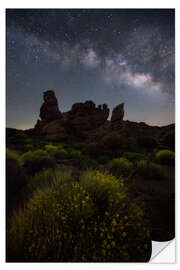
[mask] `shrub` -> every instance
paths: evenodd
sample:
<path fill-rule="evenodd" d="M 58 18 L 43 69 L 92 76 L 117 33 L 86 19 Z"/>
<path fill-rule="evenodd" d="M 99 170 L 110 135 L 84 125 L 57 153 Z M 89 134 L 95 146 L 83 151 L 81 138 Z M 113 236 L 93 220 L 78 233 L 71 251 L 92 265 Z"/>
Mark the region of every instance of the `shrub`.
<path fill-rule="evenodd" d="M 163 179 L 164 177 L 164 173 L 163 168 L 159 165 L 155 163 L 151 162 L 149 162 L 146 160 L 139 160 L 137 164 L 137 173 L 142 177 L 145 179 L 158 180 Z"/>
<path fill-rule="evenodd" d="M 154 137 L 145 136 L 141 136 L 143 137 L 139 137 L 137 140 L 138 145 L 141 147 L 153 149 L 153 148 L 157 147 L 157 143 L 156 139 L 152 138 Z"/>
<path fill-rule="evenodd" d="M 46 145 L 45 145 L 44 149 L 45 147 L 45 149 L 49 154 L 54 156 L 57 151 L 58 151 L 58 147 L 50 144 Z M 60 146 L 59 148 L 61 148 Z"/>
<path fill-rule="evenodd" d="M 111 159 L 109 156 L 105 155 L 102 155 L 97 158 L 97 162 L 100 164 L 104 164 L 108 163 Z"/>
<path fill-rule="evenodd" d="M 55 158 L 58 159 L 68 159 L 69 157 L 67 150 L 63 149 L 64 148 L 59 148 L 57 152 L 55 154 Z"/>
<path fill-rule="evenodd" d="M 64 183 L 67 183 L 71 181 L 71 176 L 72 172 L 71 168 L 63 167 L 64 168 L 54 170 L 54 169 L 51 168 L 45 169 L 35 174 L 33 178 L 31 180 L 28 186 L 29 190 L 33 191 L 37 189 L 39 189 L 43 190 L 49 188 L 57 188 Z"/>
<path fill-rule="evenodd" d="M 55 161 L 46 151 L 42 150 L 38 150 L 34 151 L 29 151 L 25 153 L 21 156 L 21 161 L 23 165 L 29 172 L 33 174 L 36 172 L 41 170 L 45 168 L 54 168 L 55 166 Z"/>
<path fill-rule="evenodd" d="M 15 151 L 11 150 L 7 148 L 6 149 L 6 159 L 11 159 L 16 160 L 19 164 L 19 154 Z"/>
<path fill-rule="evenodd" d="M 36 192 L 28 202 L 24 210 L 21 210 L 15 213 L 11 220 L 7 235 L 7 244 L 9 261 L 14 260 L 19 261 L 42 262 L 40 261 L 57 262 L 123 262 L 148 261 L 151 255 L 151 243 L 147 220 L 143 211 L 137 203 L 129 200 L 123 180 L 118 180 L 111 175 L 88 171 L 88 172 L 81 175 L 80 183 L 64 184 L 57 189 L 48 189 L 44 192 Z"/>
<path fill-rule="evenodd" d="M 148 164 L 147 160 L 140 160 L 139 162 L 138 160 L 137 166 L 137 170 L 138 174 L 144 177 L 148 176 L 147 175 L 148 168 Z"/>
<path fill-rule="evenodd" d="M 132 162 L 136 162 L 136 161 L 144 159 L 145 161 L 147 159 L 146 155 L 140 153 L 132 152 L 125 152 L 123 155 L 123 156 Z"/>
<path fill-rule="evenodd" d="M 54 146 L 56 145 L 49 145 L 51 144 L 45 146 L 45 150 L 52 156 L 57 159 L 65 159 L 69 158 L 69 156 L 68 151 L 64 149 L 62 145 Z"/>
<path fill-rule="evenodd" d="M 47 142 L 44 138 L 36 134 L 32 131 L 28 131 L 28 130 L 25 131 L 7 128 L 6 131 L 6 142 L 7 146 L 11 148 L 19 151 L 24 152 L 28 151 L 32 149 L 39 149 L 43 147 Z"/>
<path fill-rule="evenodd" d="M 98 167 L 98 163 L 94 160 L 85 158 L 81 160 L 80 163 L 80 169 L 82 170 L 93 169 L 97 169 Z"/>
<path fill-rule="evenodd" d="M 169 150 L 162 150 L 156 153 L 156 158 L 159 163 L 165 165 L 174 165 L 175 161 L 175 153 Z"/>
<path fill-rule="evenodd" d="M 102 173 L 98 171 L 92 170 L 87 170 L 80 175 L 80 183 L 84 188 L 86 190 L 90 193 L 93 199 L 94 203 L 96 203 L 98 208 L 99 212 L 104 213 L 108 207 L 110 202 L 112 202 L 116 197 L 118 192 L 122 195 L 120 197 L 123 199 L 127 199 L 127 189 L 124 184 L 124 180 L 122 179 L 116 179 L 116 177 L 110 174 L 106 173 Z"/>
<path fill-rule="evenodd" d="M 126 146 L 127 142 L 125 138 L 115 132 L 111 132 L 113 133 L 108 134 L 102 138 L 102 144 L 104 144 L 107 149 L 111 151 L 115 151 L 116 152 L 122 149 Z"/>
<path fill-rule="evenodd" d="M 70 158 L 77 158 L 81 157 L 82 153 L 82 152 L 78 150 L 72 150 L 74 149 L 70 150 L 69 155 Z"/>
<path fill-rule="evenodd" d="M 122 158 L 116 158 L 112 160 L 109 164 L 110 170 L 113 172 L 121 173 L 126 175 L 130 173 L 132 171 L 133 167 L 133 166 L 132 162 L 128 161 L 126 158 L 120 157 Z"/>
<path fill-rule="evenodd" d="M 168 147 L 173 150 L 175 149 L 175 133 L 173 132 L 171 133 L 170 133 L 165 136 L 164 137 L 162 140 L 162 144 L 166 146 L 167 147 Z"/>

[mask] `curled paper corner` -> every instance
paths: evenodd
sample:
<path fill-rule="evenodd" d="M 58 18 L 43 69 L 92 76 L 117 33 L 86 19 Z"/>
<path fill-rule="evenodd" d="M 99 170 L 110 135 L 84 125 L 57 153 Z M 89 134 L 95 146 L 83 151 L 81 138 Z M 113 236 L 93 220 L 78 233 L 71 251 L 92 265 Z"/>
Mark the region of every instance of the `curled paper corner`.
<path fill-rule="evenodd" d="M 169 241 L 163 242 L 152 241 L 152 253 L 151 258 L 149 262 L 152 263 L 174 263 L 176 262 L 175 253 L 175 239 Z"/>

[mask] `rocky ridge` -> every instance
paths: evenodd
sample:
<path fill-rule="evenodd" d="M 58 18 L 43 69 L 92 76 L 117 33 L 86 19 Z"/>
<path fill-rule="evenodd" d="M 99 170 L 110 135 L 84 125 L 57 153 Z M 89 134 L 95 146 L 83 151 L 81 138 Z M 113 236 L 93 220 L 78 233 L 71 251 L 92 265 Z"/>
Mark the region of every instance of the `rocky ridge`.
<path fill-rule="evenodd" d="M 46 137 L 46 139 L 53 140 L 57 141 L 66 139 L 70 136 L 82 136 L 87 137 L 89 132 L 95 131 L 106 124 L 109 114 L 109 109 L 107 104 L 100 105 L 96 106 L 94 102 L 89 100 L 89 101 L 78 103 L 73 104 L 71 110 L 67 112 L 62 113 L 59 109 L 57 99 L 53 90 L 49 90 L 44 92 L 44 102 L 40 109 L 40 116 L 41 120 L 37 120 L 34 130 L 35 130 Z M 119 128 L 122 124 L 124 113 L 124 104 L 120 104 L 117 110 L 113 111 L 112 124 L 113 128 L 115 121 Z"/>
<path fill-rule="evenodd" d="M 106 104 L 96 106 L 94 102 L 89 100 L 89 101 L 77 103 L 73 104 L 71 110 L 62 113 L 59 109 L 57 99 L 53 90 L 49 90 L 44 92 L 43 99 L 44 97 L 44 102 L 40 109 L 40 118 L 37 122 L 33 130 L 47 138 L 46 139 L 54 141 L 62 141 L 72 137 L 85 138 L 90 138 L 96 137 L 97 134 L 105 132 L 111 132 L 115 131 L 125 136 L 134 138 L 144 136 L 158 136 L 162 133 L 166 133 L 166 131 L 174 130 L 174 124 L 168 126 L 162 127 L 154 126 L 150 126 L 143 122 L 139 123 L 134 122 L 126 120 L 126 121 L 123 120 L 124 116 L 124 103 L 119 104 L 113 109 L 112 114 L 111 120 L 107 120 L 109 115 L 110 110 Z"/>

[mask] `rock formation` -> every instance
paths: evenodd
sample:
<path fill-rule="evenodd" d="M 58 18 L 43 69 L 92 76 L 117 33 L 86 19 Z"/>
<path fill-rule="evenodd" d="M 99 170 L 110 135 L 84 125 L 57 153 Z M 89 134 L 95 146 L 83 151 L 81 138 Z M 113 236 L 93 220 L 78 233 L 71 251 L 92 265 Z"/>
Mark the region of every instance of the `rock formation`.
<path fill-rule="evenodd" d="M 111 123 L 111 127 L 113 130 L 117 130 L 121 129 L 123 125 L 124 109 L 124 103 L 123 103 L 119 105 L 114 108 L 112 112 Z"/>
<path fill-rule="evenodd" d="M 109 115 L 109 110 L 106 104 L 100 105 L 97 108 L 96 105 L 91 101 L 87 101 L 84 103 L 77 103 L 73 104 L 72 109 L 67 113 L 66 118 L 66 123 L 67 127 L 70 132 L 71 133 L 75 135 L 83 135 L 88 131 L 94 130 L 95 129 L 103 125 L 106 121 Z"/>
<path fill-rule="evenodd" d="M 40 110 L 40 117 L 45 124 L 46 121 L 46 123 L 50 122 L 54 120 L 61 119 L 62 117 L 62 115 L 60 111 L 59 112 L 58 103 L 56 97 L 54 93 L 55 92 L 51 90 L 47 90 L 49 91 L 44 92 L 44 102 L 41 107 Z"/>
<path fill-rule="evenodd" d="M 63 140 L 70 136 L 88 136 L 88 132 L 96 129 L 102 126 L 106 122 L 109 115 L 109 110 L 106 104 L 100 105 L 98 107 L 91 101 L 87 101 L 83 103 L 76 103 L 72 105 L 72 109 L 67 112 L 61 113 L 58 107 L 58 103 L 55 95 L 53 91 L 49 89 L 49 91 L 44 92 L 44 102 L 40 109 L 40 116 L 41 120 L 38 120 L 36 124 L 34 129 L 41 134 L 45 136 L 46 139 L 53 140 Z"/>
<path fill-rule="evenodd" d="M 66 139 L 67 137 L 67 133 L 64 124 L 63 116 L 58 107 L 58 104 L 54 91 L 50 90 L 44 92 L 44 102 L 42 105 L 40 109 L 40 118 L 43 120 L 38 120 L 35 126 L 35 130 L 41 134 L 45 136 L 46 139 L 51 140 L 57 141 Z"/>

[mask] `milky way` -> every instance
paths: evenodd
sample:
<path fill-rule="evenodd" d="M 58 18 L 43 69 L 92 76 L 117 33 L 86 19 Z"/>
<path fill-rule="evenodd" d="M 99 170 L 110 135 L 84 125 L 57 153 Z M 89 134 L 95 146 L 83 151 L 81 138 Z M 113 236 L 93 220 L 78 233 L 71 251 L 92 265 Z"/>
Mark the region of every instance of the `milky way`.
<path fill-rule="evenodd" d="M 174 93 L 175 89 L 174 44 L 174 10 L 136 10 L 116 9 L 102 10 L 72 9 L 42 10 L 12 10 L 7 10 L 6 20 L 7 72 L 7 126 L 22 128 L 32 127 L 38 117 L 39 109 L 42 102 L 42 92 L 47 89 L 53 89 L 58 97 L 60 108 L 63 112 L 71 108 L 72 103 L 90 99 L 97 103 L 107 103 L 111 110 L 114 106 L 125 101 L 125 119 L 138 122 L 143 121 L 152 125 L 165 125 L 174 122 Z"/>

